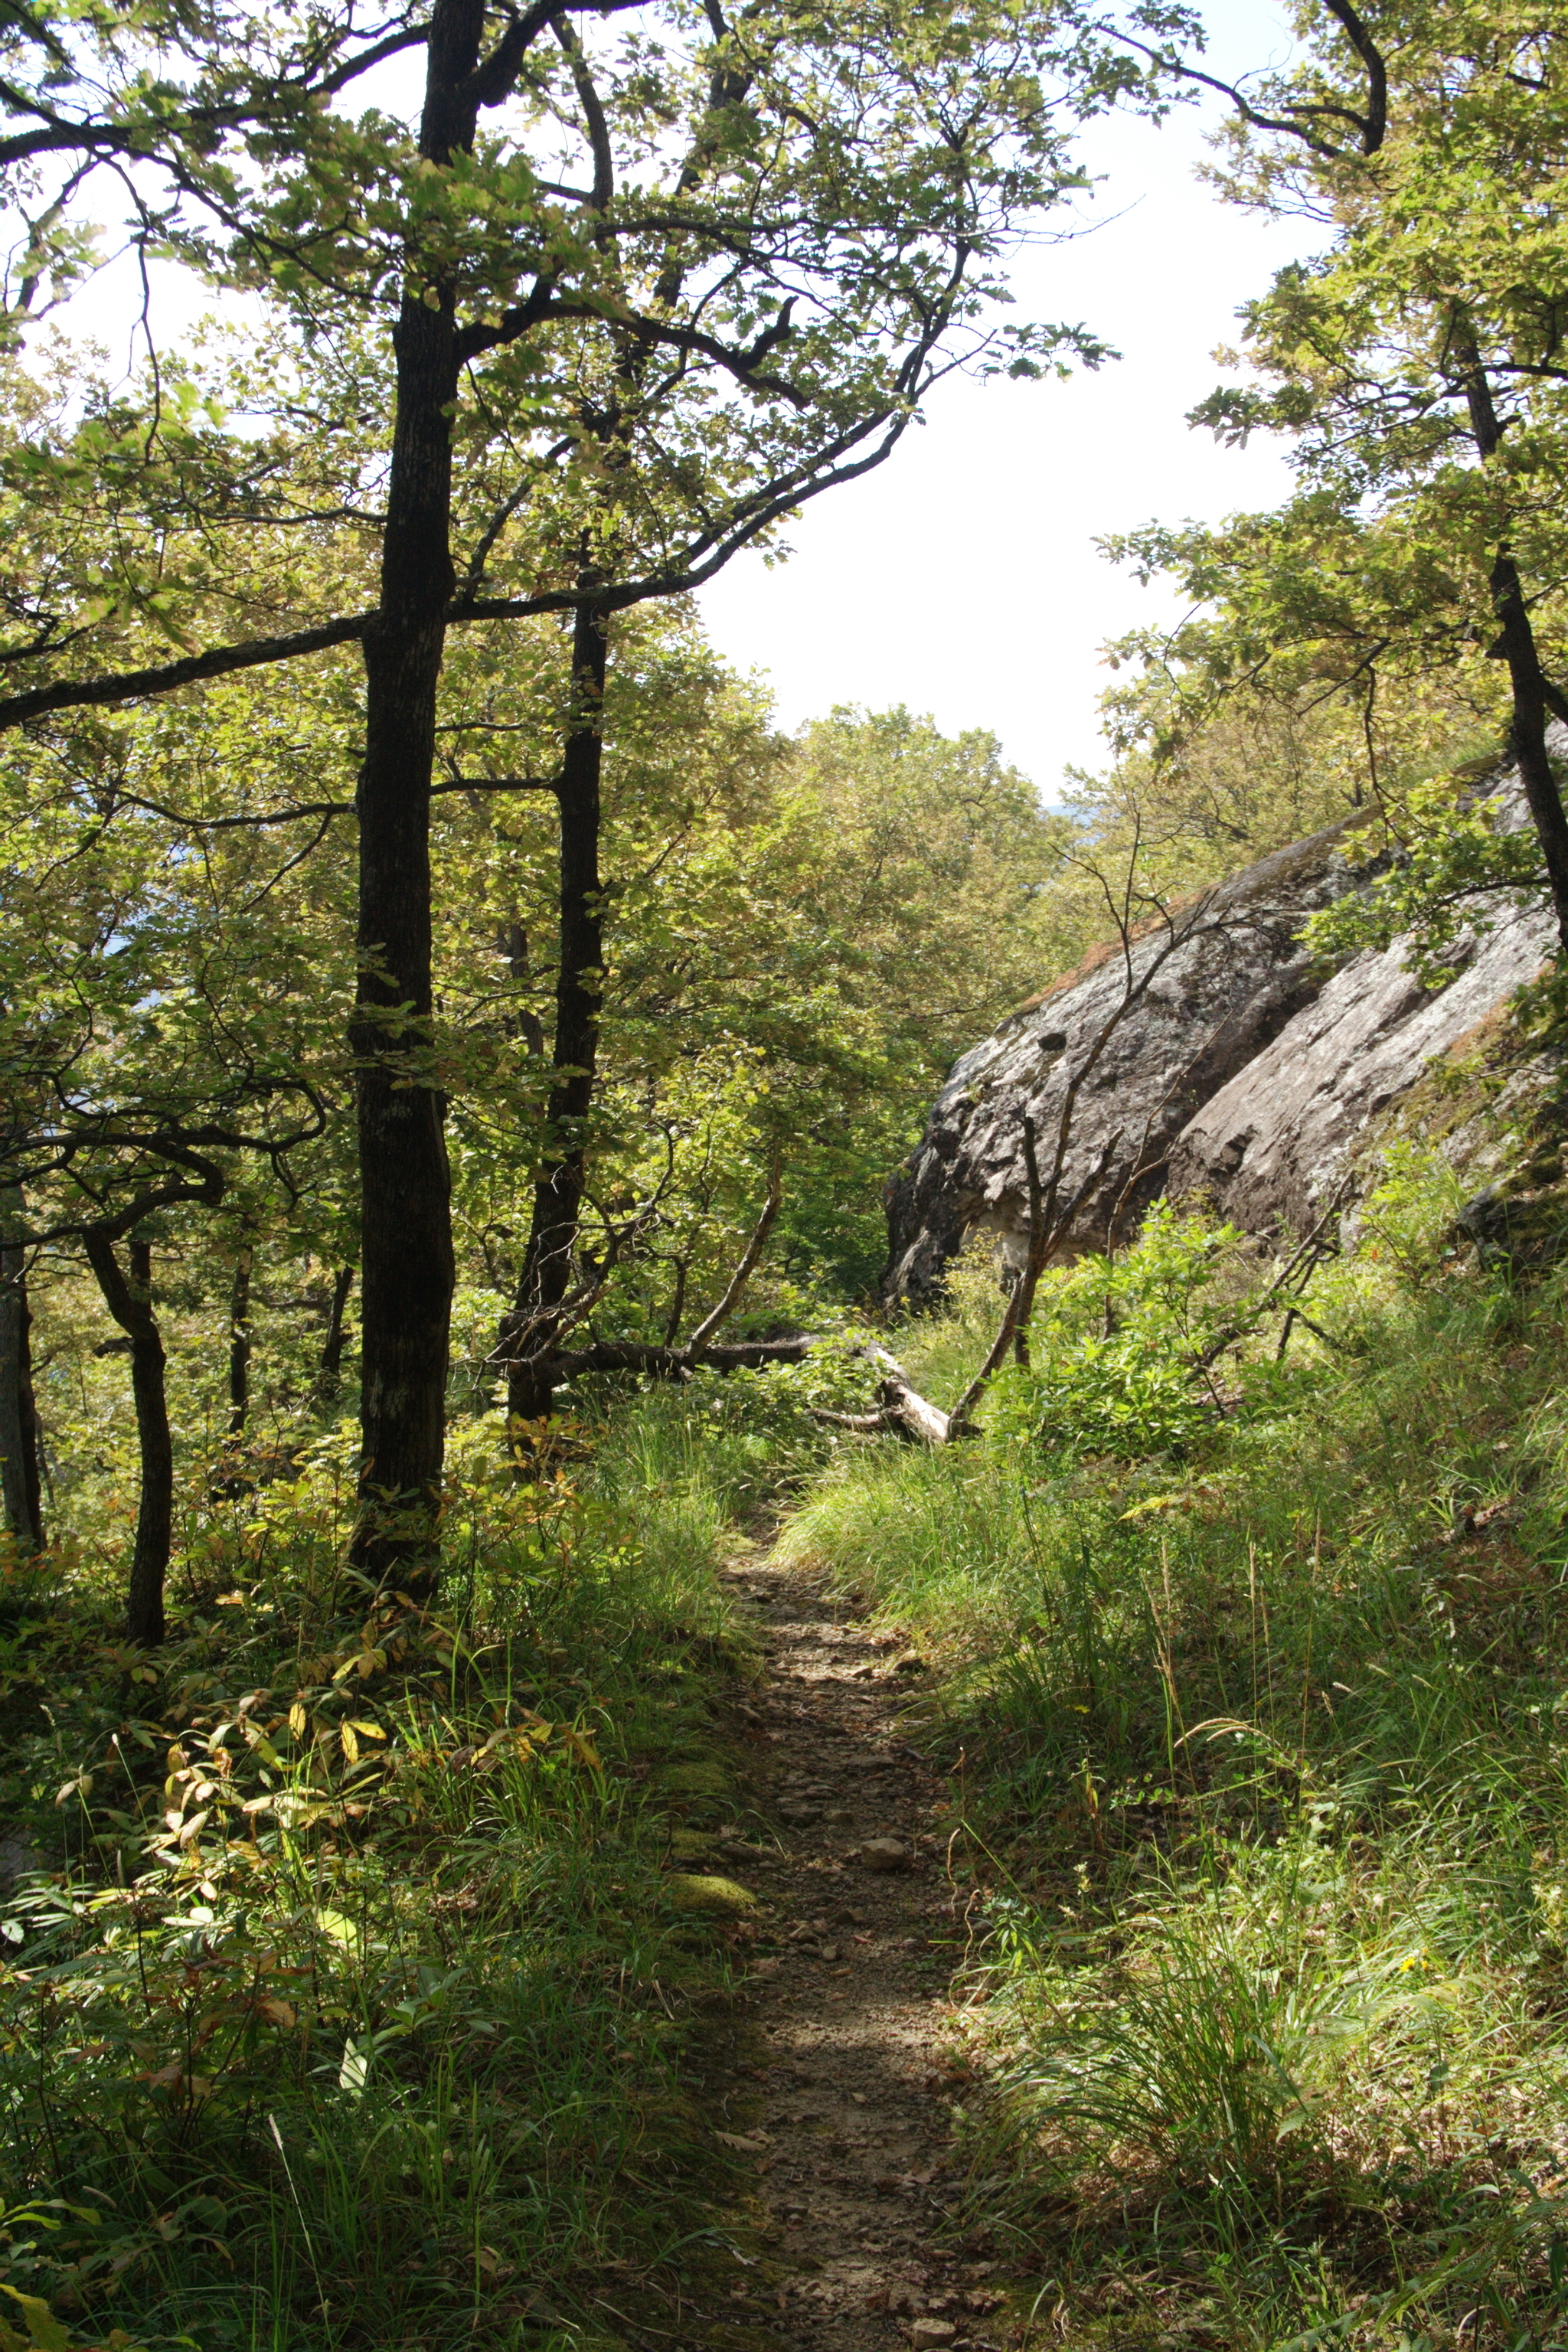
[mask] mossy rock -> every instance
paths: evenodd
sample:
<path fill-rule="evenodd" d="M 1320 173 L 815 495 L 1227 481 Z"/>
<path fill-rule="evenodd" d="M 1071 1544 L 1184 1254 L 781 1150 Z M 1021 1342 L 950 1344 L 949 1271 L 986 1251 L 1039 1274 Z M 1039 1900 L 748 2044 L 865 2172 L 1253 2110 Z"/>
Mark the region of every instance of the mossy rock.
<path fill-rule="evenodd" d="M 663 1790 L 673 1796 L 716 1799 L 727 1796 L 731 1785 L 730 1776 L 719 1763 L 709 1758 L 668 1764 L 658 1773 L 658 1784 Z"/>
<path fill-rule="evenodd" d="M 759 1908 L 759 1897 L 730 1878 L 718 1874 L 676 1873 L 668 1874 L 663 1882 L 666 1895 L 674 1907 L 681 1911 L 732 1916 Z"/>
<path fill-rule="evenodd" d="M 687 1829 L 677 1829 L 670 1832 L 669 1842 L 672 1859 L 686 1862 L 695 1861 L 707 1853 L 714 1842 L 710 1832 Z"/>
<path fill-rule="evenodd" d="M 1542 1157 L 1513 1182 L 1489 1186 L 1463 1206 L 1457 1220 L 1459 1231 L 1476 1245 L 1481 1265 L 1489 1269 L 1539 1272 L 1568 1255 L 1568 1186 L 1550 1179 L 1562 1177 L 1562 1159 Z M 1550 1180 L 1539 1190 L 1529 1189 L 1532 1176 Z"/>

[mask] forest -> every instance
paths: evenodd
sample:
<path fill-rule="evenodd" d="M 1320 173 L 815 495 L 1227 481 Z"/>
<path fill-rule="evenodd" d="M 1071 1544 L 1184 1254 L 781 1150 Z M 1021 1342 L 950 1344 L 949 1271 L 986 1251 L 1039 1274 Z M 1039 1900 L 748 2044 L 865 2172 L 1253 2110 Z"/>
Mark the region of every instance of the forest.
<path fill-rule="evenodd" d="M 1228 81 L 1185 0 L 4 0 L 0 7 L 0 2352 L 868 2352 L 906 2344 L 975 2352 L 1568 2352 L 1568 12 L 1558 0 L 1299 0 L 1284 59 Z M 1214 205 L 1310 226 L 1312 254 L 1254 289 L 1194 429 L 1288 451 L 1289 496 L 1216 524 L 1157 518 L 1105 551 L 1182 610 L 1112 646 L 1100 769 L 1026 777 L 994 734 L 856 702 L 793 727 L 705 635 L 699 592 L 884 466 L 957 377 L 1037 387 L 1118 363 L 1096 326 L 1024 317 L 1011 292 L 1020 255 L 1070 230 L 1091 126 L 1203 101 Z M 1092 1084 L 1239 876 L 1332 826 L 1347 883 L 1294 943 L 1324 971 L 1373 949 L 1437 992 L 1521 908 L 1558 948 L 1423 1080 L 1304 1228 L 1250 1232 L 1132 1173 L 1091 1249 L 1074 1224 L 1110 1163 Z M 889 1201 L 954 1061 L 1012 1015 L 1098 971 L 1109 1012 L 1064 1061 L 1050 1121 L 1022 1113 L 1023 1237 L 1010 1259 L 984 1230 L 918 1295 L 889 1287 Z M 1462 1127 L 1514 1222 L 1489 1244 L 1450 1145 Z"/>

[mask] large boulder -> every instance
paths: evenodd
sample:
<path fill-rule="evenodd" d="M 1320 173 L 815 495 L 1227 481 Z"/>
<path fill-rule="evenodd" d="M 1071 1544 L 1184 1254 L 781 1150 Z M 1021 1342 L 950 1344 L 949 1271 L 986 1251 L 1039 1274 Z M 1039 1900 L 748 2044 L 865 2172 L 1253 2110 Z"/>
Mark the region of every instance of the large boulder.
<path fill-rule="evenodd" d="M 1175 1139 L 1167 1167 L 1167 1188 L 1177 1196 L 1199 1195 L 1243 1230 L 1306 1229 L 1342 1189 L 1355 1190 L 1358 1160 L 1368 1139 L 1442 1056 L 1474 1031 L 1550 959 L 1556 933 L 1550 909 L 1500 909 L 1494 928 L 1462 943 L 1458 975 L 1439 991 L 1427 990 L 1406 967 L 1401 944 L 1353 957 L 1252 1061 L 1215 1094 Z"/>
<path fill-rule="evenodd" d="M 1298 941 L 1306 916 L 1368 878 L 1348 823 L 1268 856 L 1131 943 L 1116 942 L 1011 1017 L 956 1063 L 933 1108 L 919 1147 L 889 1185 L 889 1260 L 882 1286 L 887 1303 L 930 1294 L 971 1234 L 993 1234 L 1016 1263 L 1026 1242 L 1028 1215 L 1023 1118 L 1034 1117 L 1043 1173 L 1049 1174 L 1068 1090 L 1121 1005 L 1127 1005 L 1076 1096 L 1061 1171 L 1060 1199 L 1082 1195 L 1061 1241 L 1068 1257 L 1121 1239 L 1160 1192 L 1204 1196 L 1247 1231 L 1305 1230 L 1339 1190 L 1377 1124 L 1444 1054 L 1537 970 L 1551 953 L 1553 929 L 1547 911 L 1500 905 L 1458 954 L 1458 976 L 1433 992 L 1406 970 L 1402 946 L 1354 954 L 1335 972 L 1306 957 Z"/>

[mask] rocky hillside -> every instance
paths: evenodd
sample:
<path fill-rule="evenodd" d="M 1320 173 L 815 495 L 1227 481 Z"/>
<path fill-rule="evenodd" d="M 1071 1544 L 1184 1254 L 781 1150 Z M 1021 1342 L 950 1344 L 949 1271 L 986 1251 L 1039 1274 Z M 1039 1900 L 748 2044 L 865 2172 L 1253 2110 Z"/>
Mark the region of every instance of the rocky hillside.
<path fill-rule="evenodd" d="M 1028 1218 L 1023 1119 L 1032 1114 L 1047 1181 L 1067 1109 L 1070 1132 L 1060 1165 L 1060 1199 L 1078 1199 L 1065 1249 L 1079 1254 L 1121 1238 L 1160 1192 L 1203 1197 L 1246 1231 L 1306 1230 L 1335 1194 L 1352 1192 L 1376 1138 L 1414 1087 L 1548 960 L 1554 933 L 1545 910 L 1497 907 L 1447 986 L 1429 991 L 1405 967 L 1402 945 L 1354 954 L 1336 971 L 1311 963 L 1297 943 L 1305 916 L 1365 881 L 1352 830 L 1343 824 L 1267 857 L 1161 926 L 1107 949 L 1011 1016 L 954 1065 L 916 1150 L 889 1188 L 889 1259 L 882 1291 L 888 1302 L 930 1291 L 970 1234 L 991 1234 L 1021 1253 Z"/>

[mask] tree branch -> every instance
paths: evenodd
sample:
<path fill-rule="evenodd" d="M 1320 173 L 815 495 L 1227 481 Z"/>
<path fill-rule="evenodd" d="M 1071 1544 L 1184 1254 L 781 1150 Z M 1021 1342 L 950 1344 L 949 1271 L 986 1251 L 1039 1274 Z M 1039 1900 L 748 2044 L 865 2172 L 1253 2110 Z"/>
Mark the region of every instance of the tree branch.
<path fill-rule="evenodd" d="M 1247 123 L 1255 128 L 1298 139 L 1314 152 L 1332 159 L 1347 152 L 1320 135 L 1311 125 L 1319 118 L 1345 123 L 1358 133 L 1359 152 L 1367 156 L 1379 151 L 1386 132 L 1386 67 L 1360 16 L 1346 0 L 1322 0 L 1325 6 L 1344 29 L 1369 75 L 1366 112 L 1331 103 L 1283 100 L 1284 116 L 1268 116 L 1258 110 L 1237 85 L 1225 81 L 1131 36 L 1120 26 L 1102 23 L 1097 29 L 1130 47 L 1174 77 L 1198 84 L 1228 99 Z"/>
<path fill-rule="evenodd" d="M 140 795 L 120 794 L 102 820 L 106 824 L 123 810 L 132 809 L 152 814 L 184 831 L 202 832 L 269 826 L 355 813 L 355 803 L 348 799 L 294 804 L 277 810 L 208 817 L 180 811 Z M 476 779 L 458 777 L 430 784 L 431 796 L 528 791 L 552 793 L 559 790 L 560 779 L 525 776 Z"/>
<path fill-rule="evenodd" d="M 715 577 L 734 554 L 802 504 L 883 464 L 900 440 L 914 412 L 911 404 L 879 411 L 837 437 L 816 458 L 793 470 L 741 508 L 729 522 L 699 534 L 678 566 L 609 586 L 552 589 L 522 598 L 467 598 L 448 607 L 448 625 L 562 614 L 590 601 L 606 612 L 621 611 L 649 599 L 686 593 Z M 163 665 L 77 680 L 66 680 L 0 699 L 0 732 L 61 709 L 103 706 L 173 691 L 211 678 L 362 640 L 379 616 L 371 612 L 347 616 L 300 632 L 236 643 Z M 857 458 L 848 454 L 879 434 L 877 445 Z"/>
<path fill-rule="evenodd" d="M 689 1355 L 700 1351 L 733 1312 L 762 1255 L 782 1202 L 782 1162 L 776 1151 L 772 1163 L 767 1198 L 735 1271 L 720 1301 L 699 1324 L 686 1343 Z"/>
<path fill-rule="evenodd" d="M 163 664 L 79 680 L 68 680 L 0 698 L 0 730 L 11 728 L 60 709 L 102 706 L 148 696 L 163 695 L 207 678 L 297 657 L 361 639 L 376 616 L 370 613 L 343 617 L 306 630 L 237 643 Z"/>

